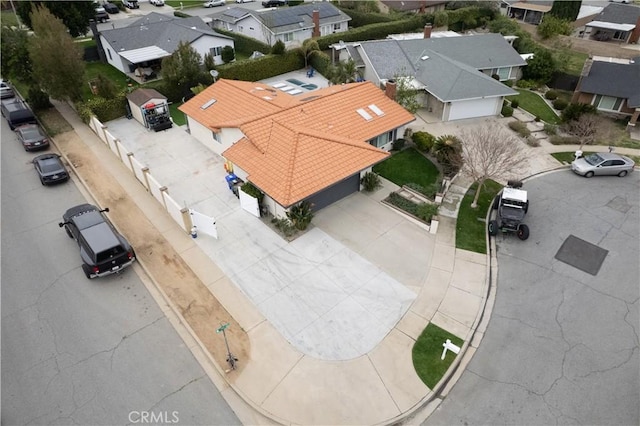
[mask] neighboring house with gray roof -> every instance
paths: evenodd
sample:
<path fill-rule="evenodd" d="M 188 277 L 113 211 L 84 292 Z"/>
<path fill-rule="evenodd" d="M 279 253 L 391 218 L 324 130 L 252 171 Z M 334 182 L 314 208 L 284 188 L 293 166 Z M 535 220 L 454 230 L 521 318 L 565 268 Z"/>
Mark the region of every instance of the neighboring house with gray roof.
<path fill-rule="evenodd" d="M 634 125 L 638 123 L 640 116 L 640 56 L 630 60 L 625 59 L 594 57 L 587 60 L 584 66 L 583 71 L 573 96 L 572 102 L 584 103 L 594 105 L 598 111 L 619 116 L 631 116 L 630 124 Z"/>
<path fill-rule="evenodd" d="M 212 20 L 211 24 L 213 28 L 218 28 L 239 33 L 261 41 L 272 46 L 278 40 L 283 41 L 287 47 L 294 47 L 300 45 L 303 41 L 312 37 L 347 31 L 350 17 L 327 1 L 313 4 L 303 4 L 298 6 L 274 8 L 255 11 L 238 7 L 232 7 L 220 12 L 209 15 Z"/>
<path fill-rule="evenodd" d="M 603 10 L 595 19 L 585 25 L 586 29 L 585 34 L 588 34 L 590 39 L 601 41 L 609 41 L 629 43 L 637 43 L 640 38 L 640 7 L 634 5 L 618 4 L 609 4 Z"/>
<path fill-rule="evenodd" d="M 386 86 L 389 82 L 401 77 L 406 78 L 408 83 L 420 92 L 419 100 L 424 108 L 443 121 L 499 115 L 501 111 L 502 105 L 505 97 L 518 93 L 491 76 L 496 76 L 502 81 L 518 79 L 521 75 L 521 68 L 527 64 L 501 34 L 481 34 L 468 36 L 406 40 L 386 40 L 355 43 L 348 48 L 340 50 L 340 60 L 352 59 L 363 66 L 358 67 L 362 77 L 379 86 Z M 357 56 L 352 55 L 355 49 Z"/>
<path fill-rule="evenodd" d="M 146 70 L 147 74 L 159 71 L 161 62 L 163 58 L 171 55 L 177 48 L 180 42 L 187 42 L 204 58 L 205 53 L 211 53 L 216 63 L 221 64 L 221 52 L 223 47 L 228 46 L 234 47 L 234 42 L 232 38 L 215 32 L 199 17 L 178 18 L 153 12 L 126 27 L 101 31 L 99 35 L 101 46 L 104 51 L 107 62 L 122 72 L 131 75 L 142 69 Z"/>

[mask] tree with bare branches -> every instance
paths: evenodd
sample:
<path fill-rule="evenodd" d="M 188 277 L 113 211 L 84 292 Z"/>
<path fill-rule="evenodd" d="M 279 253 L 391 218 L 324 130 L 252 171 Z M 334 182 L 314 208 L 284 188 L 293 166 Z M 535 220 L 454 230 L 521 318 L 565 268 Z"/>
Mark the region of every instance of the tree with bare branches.
<path fill-rule="evenodd" d="M 478 185 L 471 207 L 476 208 L 480 192 L 484 183 L 487 179 L 504 180 L 518 173 L 520 167 L 526 159 L 520 141 L 510 132 L 501 125 L 494 123 L 476 128 L 464 130 L 461 135 L 462 145 L 462 152 L 460 158 L 461 163 L 460 167 L 462 172 L 470 176 Z"/>
<path fill-rule="evenodd" d="M 585 145 L 593 144 L 596 140 L 601 140 L 607 143 L 609 143 L 613 133 L 613 125 L 610 119 L 598 115 L 596 114 L 589 113 L 585 114 L 582 114 L 578 119 L 570 121 L 567 125 L 567 132 L 580 139 L 580 150 L 582 150 Z"/>

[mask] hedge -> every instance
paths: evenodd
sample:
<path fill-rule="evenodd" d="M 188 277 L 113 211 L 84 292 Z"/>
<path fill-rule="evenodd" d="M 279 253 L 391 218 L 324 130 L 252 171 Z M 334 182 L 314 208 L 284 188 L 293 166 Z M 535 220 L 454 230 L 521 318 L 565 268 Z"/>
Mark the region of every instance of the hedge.
<path fill-rule="evenodd" d="M 321 74 L 325 75 L 328 68 L 331 63 L 331 59 L 325 52 L 318 51 L 311 55 L 309 61 L 309 65 L 319 72 Z"/>
<path fill-rule="evenodd" d="M 371 24 L 385 22 L 391 22 L 397 20 L 387 14 L 356 11 L 356 10 L 337 7 L 341 10 L 346 14 L 352 18 L 349 22 L 349 27 L 356 28 Z"/>
<path fill-rule="evenodd" d="M 256 59 L 239 61 L 219 66 L 217 68 L 220 78 L 235 80 L 252 81 L 257 81 L 304 68 L 304 59 L 297 50 L 291 50 L 282 55 L 268 55 Z"/>
<path fill-rule="evenodd" d="M 235 51 L 245 55 L 250 56 L 254 51 L 258 51 L 264 54 L 269 54 L 271 50 L 271 46 L 253 38 L 242 35 L 235 32 L 225 30 L 217 28 L 214 30 L 219 33 L 233 38 Z"/>
<path fill-rule="evenodd" d="M 348 42 L 384 39 L 390 34 L 408 32 L 419 30 L 423 30 L 425 23 L 433 21 L 433 15 L 422 15 L 396 21 L 370 24 L 344 32 L 331 34 L 317 38 L 317 40 L 320 50 L 328 50 L 330 45 L 343 41 Z"/>
<path fill-rule="evenodd" d="M 102 123 L 122 117 L 126 114 L 126 110 L 125 106 L 127 102 L 125 92 L 121 92 L 115 97 L 111 99 L 106 99 L 99 97 L 93 98 L 83 102 L 77 102 L 76 107 L 79 115 L 84 122 L 88 123 L 91 115 L 95 115 Z"/>

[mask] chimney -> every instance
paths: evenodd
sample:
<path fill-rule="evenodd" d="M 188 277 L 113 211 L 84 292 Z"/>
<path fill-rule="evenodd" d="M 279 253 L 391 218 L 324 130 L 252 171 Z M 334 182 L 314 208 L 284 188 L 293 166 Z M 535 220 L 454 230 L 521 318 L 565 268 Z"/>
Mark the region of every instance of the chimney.
<path fill-rule="evenodd" d="M 320 37 L 320 19 L 319 10 L 315 9 L 313 11 L 312 17 L 314 28 L 313 26 L 312 38 L 315 38 Z"/>
<path fill-rule="evenodd" d="M 640 15 L 637 20 L 636 25 L 629 38 L 628 43 L 636 43 L 639 41 L 640 37 Z"/>
<path fill-rule="evenodd" d="M 395 80 L 388 80 L 385 86 L 385 95 L 389 98 L 395 101 L 396 97 L 396 84 Z"/>
<path fill-rule="evenodd" d="M 424 39 L 429 39 L 431 36 L 432 29 L 432 25 L 431 24 L 427 24 L 424 28 Z"/>

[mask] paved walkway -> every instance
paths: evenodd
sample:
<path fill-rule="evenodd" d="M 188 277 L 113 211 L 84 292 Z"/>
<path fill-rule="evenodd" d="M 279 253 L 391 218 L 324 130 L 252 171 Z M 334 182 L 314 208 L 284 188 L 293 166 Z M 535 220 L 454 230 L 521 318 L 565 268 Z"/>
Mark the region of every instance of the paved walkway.
<path fill-rule="evenodd" d="M 230 279 L 231 273 L 218 264 L 220 260 L 198 241 L 193 240 L 152 211 L 146 215 L 175 250 L 202 280 L 214 297 L 222 303 L 247 334 L 251 344 L 247 358 L 240 360 L 240 369 L 226 374 L 226 381 L 236 393 L 253 408 L 274 421 L 289 424 L 370 424 L 391 423 L 413 414 L 434 396 L 434 392 L 422 383 L 414 371 L 411 355 L 413 344 L 426 325 L 431 322 L 464 339 L 463 351 L 455 362 L 463 368 L 480 341 L 491 310 L 489 262 L 486 256 L 455 248 L 455 218 L 458 204 L 470 182 L 456 181 L 447 195 L 438 232 L 425 255 L 423 270 L 417 272 L 424 277 L 412 290 L 415 294 L 413 301 L 380 342 L 363 354 L 347 360 L 320 359 L 300 351 L 279 332 L 245 293 L 243 287 L 234 285 Z M 351 203 L 374 203 L 387 194 L 382 190 L 370 196 L 357 194 L 319 213 L 313 223 L 325 234 L 311 233 L 311 239 L 330 246 L 337 242 L 355 252 L 361 251 L 362 256 L 383 272 L 390 267 L 385 263 L 412 254 L 403 249 L 403 240 L 391 241 L 380 239 L 377 245 L 369 244 L 354 224 L 361 220 Z M 90 149 L 106 156 L 112 155 L 67 106 L 56 104 Z M 561 166 L 556 160 L 548 160 L 547 147 L 532 148 L 531 173 Z M 122 181 L 129 181 L 128 190 L 131 197 L 140 197 L 140 184 L 124 167 L 114 167 L 112 171 Z M 294 242 L 279 247 L 290 252 L 301 252 Z M 243 409 L 237 398 L 226 396 L 236 411 Z M 331 254 L 334 249 L 326 251 L 311 249 L 310 255 Z M 226 249 L 240 257 L 246 255 L 230 246 Z M 265 422 L 264 418 L 252 417 L 251 423 Z M 415 236 L 419 236 L 420 230 L 409 227 Z M 351 327 L 347 318 L 340 326 Z M 258 281 L 265 277 L 259 273 L 254 277 Z M 291 317 L 289 321 L 298 322 L 300 317 Z M 313 247 L 313 240 L 302 249 Z M 400 233 L 405 239 L 413 236 Z M 196 342 L 204 337 L 195 335 Z"/>

